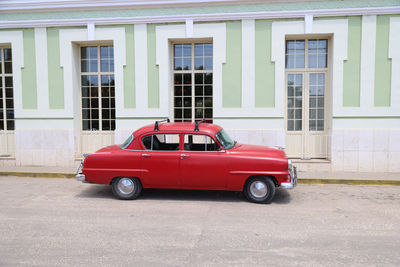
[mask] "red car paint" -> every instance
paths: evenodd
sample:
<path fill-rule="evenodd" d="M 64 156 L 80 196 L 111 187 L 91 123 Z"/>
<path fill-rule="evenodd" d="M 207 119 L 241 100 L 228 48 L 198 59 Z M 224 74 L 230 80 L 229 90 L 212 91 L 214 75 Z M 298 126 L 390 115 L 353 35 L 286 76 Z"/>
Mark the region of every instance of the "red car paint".
<path fill-rule="evenodd" d="M 200 123 L 197 132 L 194 123 L 164 123 L 159 125 L 159 130 L 155 130 L 154 124 L 143 127 L 133 133 L 134 138 L 126 148 L 122 148 L 118 145 L 114 145 L 103 148 L 85 158 L 82 171 L 88 182 L 104 184 L 111 184 L 113 178 L 120 177 L 134 177 L 139 178 L 144 188 L 204 189 L 209 190 L 226 190 L 241 191 L 247 179 L 255 175 L 271 176 L 278 187 L 282 183 L 290 182 L 290 177 L 288 169 L 288 160 L 282 150 L 264 146 L 237 144 L 229 149 L 224 149 L 215 136 L 222 128 L 216 124 Z M 142 138 L 152 134 L 179 134 L 179 150 L 173 151 L 158 151 L 146 150 L 142 142 Z M 184 151 L 184 134 L 206 135 L 213 139 L 221 149 L 217 151 Z"/>

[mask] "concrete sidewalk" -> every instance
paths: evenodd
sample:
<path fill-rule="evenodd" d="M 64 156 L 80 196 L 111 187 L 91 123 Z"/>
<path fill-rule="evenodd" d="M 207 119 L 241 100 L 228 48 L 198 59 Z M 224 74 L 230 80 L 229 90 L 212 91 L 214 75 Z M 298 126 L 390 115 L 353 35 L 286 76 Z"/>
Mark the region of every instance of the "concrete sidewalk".
<path fill-rule="evenodd" d="M 400 185 L 400 173 L 383 173 L 361 172 L 298 172 L 299 183 L 304 184 L 343 184 L 366 185 Z M 75 178 L 75 174 L 78 163 L 76 167 L 53 167 L 49 166 L 43 167 L 28 166 L 8 167 L 3 167 L 0 171 L 0 176 L 36 177 L 45 178 Z"/>

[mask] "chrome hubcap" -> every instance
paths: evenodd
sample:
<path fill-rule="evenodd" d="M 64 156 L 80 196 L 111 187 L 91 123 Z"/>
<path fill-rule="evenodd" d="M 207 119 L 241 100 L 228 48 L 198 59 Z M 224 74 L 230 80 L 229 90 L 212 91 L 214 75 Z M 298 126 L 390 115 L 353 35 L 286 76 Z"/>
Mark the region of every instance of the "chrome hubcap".
<path fill-rule="evenodd" d="M 268 192 L 268 189 L 265 183 L 260 181 L 254 181 L 250 186 L 250 191 L 253 196 L 257 198 L 262 198 L 266 196 Z"/>
<path fill-rule="evenodd" d="M 135 186 L 132 180 L 128 178 L 123 178 L 119 180 L 118 183 L 117 187 L 119 191 L 123 194 L 127 194 L 126 195 L 130 194 L 134 191 L 135 187 Z"/>

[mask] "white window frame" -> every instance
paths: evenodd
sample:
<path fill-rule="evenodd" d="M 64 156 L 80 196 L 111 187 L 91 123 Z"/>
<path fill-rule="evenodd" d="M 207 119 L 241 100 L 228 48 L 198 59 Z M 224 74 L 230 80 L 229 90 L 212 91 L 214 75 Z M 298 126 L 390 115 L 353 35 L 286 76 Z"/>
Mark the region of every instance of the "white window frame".
<path fill-rule="evenodd" d="M 9 132 L 13 132 L 15 129 L 15 115 L 14 94 L 14 82 L 12 88 L 13 92 L 13 96 L 12 98 L 13 104 L 14 118 L 12 119 L 14 122 L 14 128 L 13 130 L 9 130 L 7 126 L 7 117 L 6 96 L 6 92 L 5 77 L 9 77 L 13 78 L 13 72 L 6 74 L 5 71 L 5 64 L 4 49 L 13 49 L 9 46 L 0 46 L 1 60 L 0 59 L 1 69 L 0 78 L 2 81 L 2 87 L 1 85 L 3 107 L 2 109 L 3 111 L 1 115 L 3 121 L 4 129 L 0 131 L 3 133 Z M 13 63 L 11 59 L 12 65 Z"/>
<path fill-rule="evenodd" d="M 79 45 L 78 49 L 79 53 L 79 62 L 78 60 L 79 68 L 79 83 L 80 93 L 79 97 L 80 109 L 80 127 L 82 132 L 107 132 L 111 133 L 115 131 L 116 127 L 116 118 L 114 118 L 114 122 L 115 128 L 114 130 L 102 130 L 102 105 L 101 82 L 101 75 L 114 75 L 114 82 L 115 80 L 115 50 L 114 53 L 114 72 L 101 72 L 101 67 L 100 46 L 113 46 L 113 50 L 115 47 L 112 42 L 99 42 L 91 43 L 84 43 Z M 83 75 L 93 76 L 96 75 L 98 79 L 98 97 L 99 101 L 98 105 L 99 119 L 99 130 L 83 130 L 83 122 L 82 91 L 82 84 L 81 79 Z M 81 47 L 93 47 L 97 47 L 97 56 L 98 72 L 82 72 L 81 61 L 82 60 L 81 53 Z M 116 113 L 116 93 L 114 93 L 114 109 Z M 115 89 L 115 83 L 114 85 L 114 91 Z M 108 98 L 111 100 L 111 97 Z M 110 121 L 112 120 L 110 117 Z M 110 126 L 111 129 L 111 123 Z M 111 118 L 111 113 L 110 116 Z"/>
<path fill-rule="evenodd" d="M 285 39 L 285 108 L 285 131 L 288 133 L 296 133 L 307 132 L 308 134 L 319 133 L 327 133 L 328 129 L 328 121 L 330 112 L 328 112 L 331 92 L 328 90 L 328 86 L 330 83 L 329 72 L 330 68 L 329 67 L 331 63 L 330 53 L 331 45 L 331 41 L 329 36 L 321 36 L 297 36 L 289 37 Z M 309 118 L 310 120 L 309 111 L 309 73 L 324 73 L 325 77 L 325 83 L 324 88 L 325 92 L 324 99 L 324 131 L 309 131 Z M 302 109 L 302 131 L 288 131 L 288 95 L 287 90 L 288 74 L 303 74 L 303 78 Z M 322 39 L 327 40 L 327 61 L 326 68 L 308 68 L 308 40 L 320 40 Z M 295 41 L 293 40 L 305 41 L 305 53 L 304 68 L 286 68 L 286 41 Z"/>
<path fill-rule="evenodd" d="M 170 109 L 172 121 L 175 121 L 175 107 L 174 102 L 175 98 L 174 79 L 174 75 L 179 73 L 184 74 L 191 74 L 192 83 L 191 86 L 192 94 L 191 99 L 192 97 L 191 116 L 191 122 L 195 122 L 195 108 L 196 110 L 195 103 L 195 73 L 211 73 L 214 81 L 214 69 L 208 70 L 195 70 L 195 66 L 194 45 L 197 44 L 209 44 L 211 43 L 214 47 L 213 39 L 195 39 L 175 40 L 171 42 L 171 61 L 170 59 L 171 75 L 172 86 L 171 95 L 171 109 Z M 192 70 L 174 70 L 174 44 L 191 44 L 192 48 Z M 212 82 L 212 96 L 211 94 L 212 102 L 212 114 L 214 117 L 214 87 Z M 213 53 L 212 58 L 214 62 L 215 56 Z M 203 110 L 205 110 L 204 103 L 203 104 Z M 203 98 L 204 96 L 204 90 L 203 92 Z M 209 118 L 212 120 L 213 122 L 213 118 Z M 196 120 L 201 120 L 200 118 Z"/>

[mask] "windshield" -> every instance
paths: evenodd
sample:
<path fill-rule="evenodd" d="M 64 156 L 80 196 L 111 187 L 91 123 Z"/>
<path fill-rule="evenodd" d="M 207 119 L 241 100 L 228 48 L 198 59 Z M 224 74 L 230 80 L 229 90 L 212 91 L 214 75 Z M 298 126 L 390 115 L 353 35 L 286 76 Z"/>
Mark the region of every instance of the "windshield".
<path fill-rule="evenodd" d="M 222 129 L 215 135 L 216 138 L 221 144 L 225 149 L 229 149 L 235 146 L 235 141 L 232 140 L 226 132 Z"/>
<path fill-rule="evenodd" d="M 130 135 L 127 139 L 120 147 L 120 148 L 125 149 L 127 148 L 134 138 L 133 135 L 134 134 Z"/>

